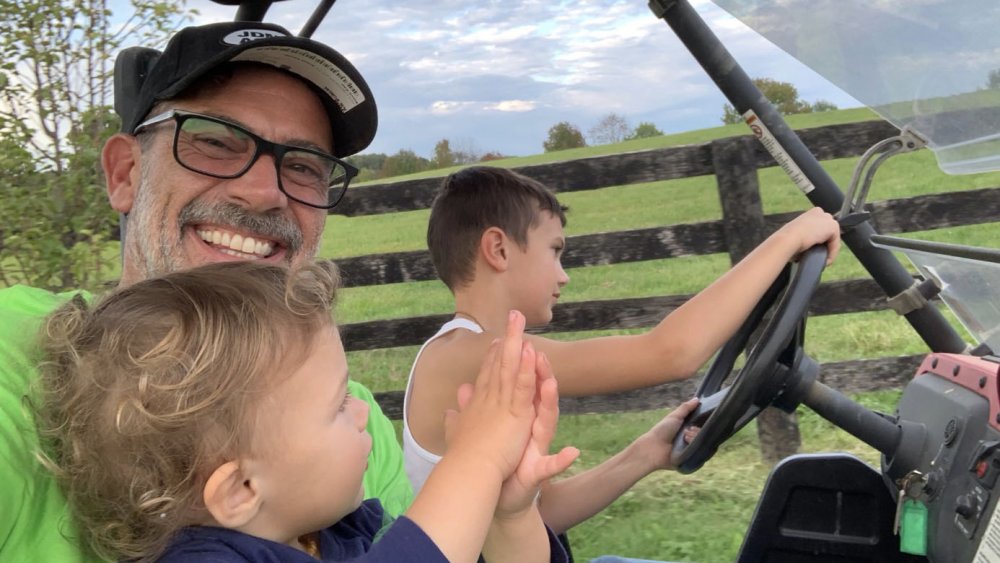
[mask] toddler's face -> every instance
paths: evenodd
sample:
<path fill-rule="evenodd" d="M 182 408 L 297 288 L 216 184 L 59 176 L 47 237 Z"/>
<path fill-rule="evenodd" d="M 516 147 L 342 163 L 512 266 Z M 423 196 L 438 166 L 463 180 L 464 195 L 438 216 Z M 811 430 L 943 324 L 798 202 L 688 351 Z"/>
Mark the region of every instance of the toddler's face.
<path fill-rule="evenodd" d="M 284 523 L 295 536 L 328 527 L 357 508 L 363 498 L 362 478 L 373 442 L 366 429 L 369 407 L 365 401 L 352 398 L 347 392 L 348 371 L 345 354 L 337 329 L 331 326 L 319 334 L 305 361 L 290 377 L 278 376 L 276 385 L 266 394 L 257 413 L 258 457 L 254 462 L 266 472 L 265 502 L 274 513 L 274 521 Z"/>

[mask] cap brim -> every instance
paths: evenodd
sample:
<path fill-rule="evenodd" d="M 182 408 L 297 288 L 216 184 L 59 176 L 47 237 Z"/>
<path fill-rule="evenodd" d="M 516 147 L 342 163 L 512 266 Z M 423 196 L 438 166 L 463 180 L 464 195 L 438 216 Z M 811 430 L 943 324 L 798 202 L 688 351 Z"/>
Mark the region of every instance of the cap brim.
<path fill-rule="evenodd" d="M 269 65 L 293 74 L 313 85 L 326 97 L 323 101 L 329 115 L 334 137 L 334 155 L 340 157 L 357 153 L 367 147 L 373 139 L 377 128 L 377 111 L 371 92 L 363 78 L 350 62 L 333 49 L 314 41 L 296 37 L 277 37 L 250 42 L 228 50 L 218 56 L 208 60 L 158 95 L 158 99 L 169 99 L 179 94 L 200 78 L 221 64 L 228 62 L 251 62 Z"/>

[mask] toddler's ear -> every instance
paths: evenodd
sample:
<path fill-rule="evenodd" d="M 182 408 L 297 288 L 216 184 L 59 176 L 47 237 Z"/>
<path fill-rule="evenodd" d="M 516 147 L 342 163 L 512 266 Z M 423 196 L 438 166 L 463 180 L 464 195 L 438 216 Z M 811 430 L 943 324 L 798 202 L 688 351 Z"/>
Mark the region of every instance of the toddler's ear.
<path fill-rule="evenodd" d="M 242 470 L 238 461 L 230 461 L 220 465 L 211 475 L 204 486 L 203 497 L 206 508 L 218 524 L 223 527 L 233 529 L 238 529 L 244 526 L 249 522 L 259 513 L 262 499 L 253 479 Z"/>

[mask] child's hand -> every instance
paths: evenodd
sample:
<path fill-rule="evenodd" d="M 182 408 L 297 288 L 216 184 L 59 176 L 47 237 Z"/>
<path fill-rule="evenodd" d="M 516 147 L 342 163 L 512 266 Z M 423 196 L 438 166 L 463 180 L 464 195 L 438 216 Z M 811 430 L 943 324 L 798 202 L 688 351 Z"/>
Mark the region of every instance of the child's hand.
<path fill-rule="evenodd" d="M 692 398 L 678 406 L 636 441 L 635 445 L 641 447 L 652 462 L 655 469 L 675 469 L 670 462 L 674 439 L 684 419 L 700 404 L 697 398 Z M 692 427 L 685 432 L 685 441 L 690 442 L 697 433 L 698 428 Z"/>
<path fill-rule="evenodd" d="M 446 413 L 445 434 L 449 455 L 473 455 L 486 461 L 498 470 L 501 481 L 510 476 L 519 465 L 532 432 L 532 425 L 535 419 L 536 375 L 536 354 L 532 345 L 522 341 L 525 319 L 521 312 L 511 311 L 504 341 L 494 341 L 487 354 L 474 385 L 464 384 L 458 390 L 459 411 L 450 410 Z"/>
<path fill-rule="evenodd" d="M 834 217 L 819 207 L 814 207 L 800 215 L 780 228 L 778 233 L 784 233 L 798 243 L 798 247 L 795 253 L 797 255 L 815 245 L 825 243 L 828 250 L 827 265 L 832 264 L 838 254 L 840 246 L 840 226 Z"/>
<path fill-rule="evenodd" d="M 540 489 L 541 484 L 566 470 L 579 455 L 579 450 L 572 447 L 563 448 L 558 454 L 548 455 L 550 445 L 555 435 L 559 413 L 557 384 L 552 372 L 551 364 L 543 353 L 537 353 L 536 369 L 538 390 L 535 401 L 536 417 L 532 427 L 531 436 L 523 455 L 514 473 L 504 481 L 495 515 L 498 519 L 515 517 L 531 506 Z"/>

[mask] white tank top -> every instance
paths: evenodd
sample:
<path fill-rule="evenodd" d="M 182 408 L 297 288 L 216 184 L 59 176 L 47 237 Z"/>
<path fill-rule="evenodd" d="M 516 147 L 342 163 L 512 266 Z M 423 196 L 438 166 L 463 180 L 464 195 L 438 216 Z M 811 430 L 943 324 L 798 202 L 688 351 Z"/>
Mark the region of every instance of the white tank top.
<path fill-rule="evenodd" d="M 403 431 L 402 436 L 404 465 L 407 476 L 413 488 L 415 494 L 419 492 L 435 465 L 440 461 L 441 456 L 428 451 L 418 444 L 411 432 L 408 422 L 408 409 L 413 383 L 413 376 L 415 368 L 426 346 L 443 335 L 457 329 L 464 329 L 476 333 L 482 333 L 483 329 L 476 322 L 462 318 L 456 318 L 444 324 L 438 332 L 424 343 L 415 358 L 410 372 L 404 397 L 403 414 Z M 425 381 L 425 385 L 430 383 Z"/>

